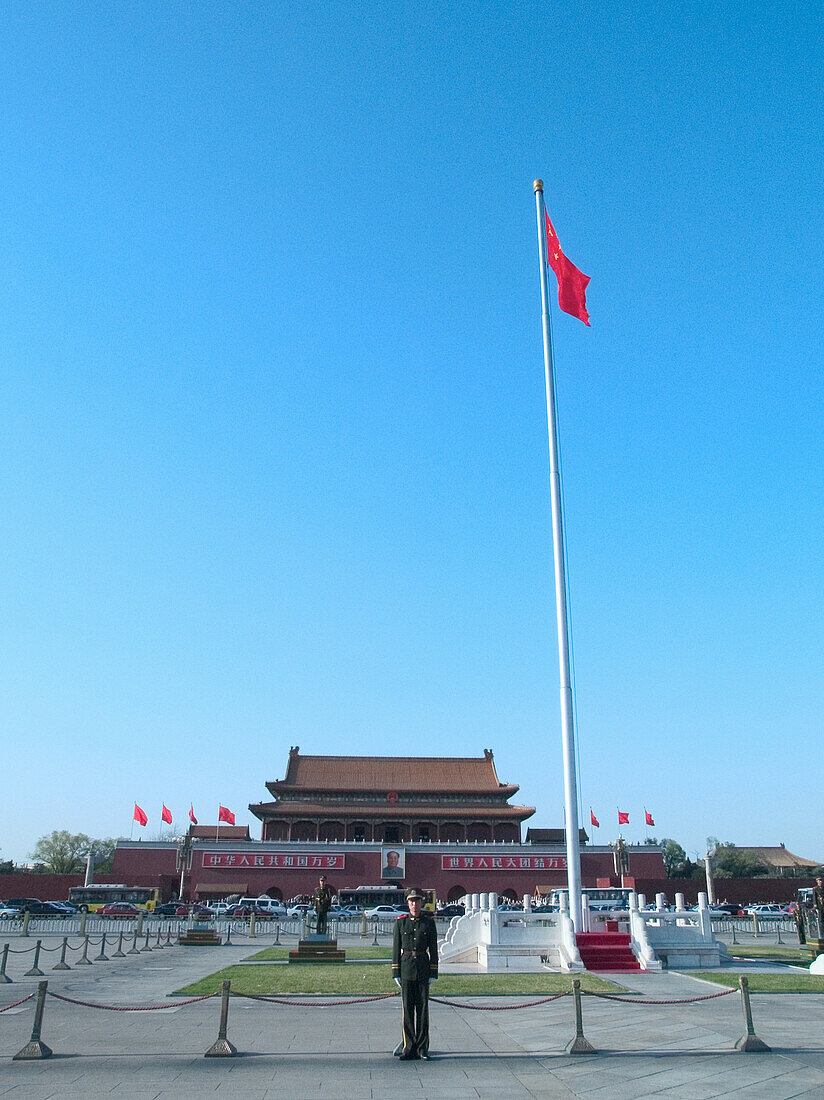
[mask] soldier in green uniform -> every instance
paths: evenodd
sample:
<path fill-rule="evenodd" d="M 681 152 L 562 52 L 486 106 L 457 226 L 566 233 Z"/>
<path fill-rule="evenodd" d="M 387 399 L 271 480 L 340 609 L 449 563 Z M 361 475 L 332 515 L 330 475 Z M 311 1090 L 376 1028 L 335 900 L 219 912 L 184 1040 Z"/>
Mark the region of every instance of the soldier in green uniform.
<path fill-rule="evenodd" d="M 429 1058 L 429 983 L 438 978 L 437 934 L 434 919 L 422 909 L 426 897 L 421 889 L 412 887 L 406 893 L 409 914 L 398 919 L 394 927 L 392 975 L 401 990 L 403 1014 L 402 1020 L 403 1050 L 399 1057 L 404 1060 Z"/>
<path fill-rule="evenodd" d="M 813 906 L 817 916 L 819 932 L 818 938 L 820 942 L 824 937 L 824 879 L 818 877 L 812 894 L 813 902 Z"/>
<path fill-rule="evenodd" d="M 319 885 L 315 890 L 313 896 L 313 905 L 316 915 L 317 921 L 317 925 L 316 929 L 317 933 L 322 935 L 327 933 L 327 916 L 332 903 L 333 893 L 332 889 L 327 885 L 325 876 L 321 875 L 319 881 Z"/>

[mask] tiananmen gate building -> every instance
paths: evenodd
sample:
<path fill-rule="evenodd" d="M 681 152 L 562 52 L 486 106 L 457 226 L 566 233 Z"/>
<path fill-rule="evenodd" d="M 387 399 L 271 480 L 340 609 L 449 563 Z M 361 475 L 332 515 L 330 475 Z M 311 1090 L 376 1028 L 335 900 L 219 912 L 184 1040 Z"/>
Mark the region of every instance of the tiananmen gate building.
<path fill-rule="evenodd" d="M 250 812 L 261 821 L 261 839 L 253 840 L 244 826 L 192 826 L 184 843 L 121 841 L 117 847 L 111 875 L 133 884 L 160 884 L 164 897 L 177 896 L 182 866 L 185 897 L 205 899 L 231 895 L 267 895 L 284 900 L 312 893 L 322 872 L 335 890 L 365 886 L 416 885 L 435 890 L 440 901 L 452 901 L 468 893 L 493 892 L 513 898 L 566 886 L 566 855 L 563 829 L 528 829 L 524 840 L 521 825 L 535 813 L 534 807 L 510 803 L 519 785 L 499 781 L 491 750 L 478 757 L 301 756 L 299 748 L 291 748 L 284 779 L 266 782 L 272 800 L 249 805 Z M 582 879 L 585 887 L 614 883 L 612 847 L 591 845 L 581 829 Z M 630 846 L 630 874 L 637 880 L 663 877 L 662 853 L 656 846 Z"/>

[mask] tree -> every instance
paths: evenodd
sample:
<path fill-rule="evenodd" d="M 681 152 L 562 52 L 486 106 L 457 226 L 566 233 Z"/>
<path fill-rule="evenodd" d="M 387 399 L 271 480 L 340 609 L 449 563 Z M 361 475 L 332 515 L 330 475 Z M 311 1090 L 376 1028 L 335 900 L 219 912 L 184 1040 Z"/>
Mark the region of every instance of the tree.
<path fill-rule="evenodd" d="M 739 848 L 731 842 L 718 843 L 716 840 L 712 857 L 713 874 L 717 878 L 751 878 L 769 874 L 769 867 L 751 851 L 745 848 Z"/>
<path fill-rule="evenodd" d="M 693 876 L 696 865 L 688 858 L 684 849 L 678 842 L 670 838 L 663 838 L 661 842 L 663 860 L 666 876 L 672 878 L 688 878 Z"/>
<path fill-rule="evenodd" d="M 76 873 L 83 870 L 89 848 L 92 843 L 91 838 L 85 834 L 71 834 L 65 830 L 57 830 L 38 840 L 30 856 L 47 871 L 54 873 Z"/>

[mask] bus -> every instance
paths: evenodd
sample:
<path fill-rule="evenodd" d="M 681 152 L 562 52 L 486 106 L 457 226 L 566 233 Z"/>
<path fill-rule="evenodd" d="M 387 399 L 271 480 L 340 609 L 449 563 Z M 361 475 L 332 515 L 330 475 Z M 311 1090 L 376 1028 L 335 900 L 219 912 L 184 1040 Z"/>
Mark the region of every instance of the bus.
<path fill-rule="evenodd" d="M 128 886 L 124 884 L 93 884 L 86 886 L 70 887 L 68 901 L 78 906 L 81 911 L 94 912 L 105 905 L 114 902 L 129 902 L 142 909 L 151 912 L 159 902 L 159 889 L 155 887 L 135 886 Z"/>
<path fill-rule="evenodd" d="M 624 910 L 629 908 L 629 895 L 633 892 L 630 888 L 618 887 L 583 887 L 581 892 L 587 895 L 589 909 L 594 911 L 609 910 Z M 561 895 L 568 895 L 568 889 L 552 889 L 550 895 L 550 905 L 559 908 Z"/>
<path fill-rule="evenodd" d="M 380 886 L 360 886 L 356 888 L 343 888 L 337 891 L 338 905 L 342 908 L 356 908 L 360 910 L 368 909 L 380 905 L 395 905 L 406 909 L 405 889 L 397 885 L 382 885 Z M 434 913 L 437 907 L 437 899 L 435 890 L 423 889 L 426 899 L 424 903 L 424 910 Z"/>

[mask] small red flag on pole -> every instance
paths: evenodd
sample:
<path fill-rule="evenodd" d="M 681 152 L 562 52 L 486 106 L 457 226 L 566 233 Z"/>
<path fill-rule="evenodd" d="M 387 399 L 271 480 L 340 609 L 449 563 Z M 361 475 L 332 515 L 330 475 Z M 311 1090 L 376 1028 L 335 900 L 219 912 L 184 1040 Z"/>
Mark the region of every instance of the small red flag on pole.
<path fill-rule="evenodd" d="M 619 808 L 618 813 L 618 824 L 629 824 L 629 812 L 622 812 Z"/>
<path fill-rule="evenodd" d="M 224 822 L 234 826 L 235 823 L 235 814 L 220 804 L 218 818 L 219 822 Z"/>
<path fill-rule="evenodd" d="M 173 819 L 171 811 L 163 803 L 162 807 L 161 818 L 162 822 L 164 822 L 168 824 L 172 824 Z"/>
<path fill-rule="evenodd" d="M 586 306 L 586 288 L 591 278 L 583 273 L 564 255 L 548 214 L 545 209 L 547 246 L 547 262 L 556 275 L 558 286 L 558 298 L 560 310 L 578 318 L 589 327 L 589 316 Z"/>
<path fill-rule="evenodd" d="M 590 808 L 590 813 L 591 825 L 595 827 L 599 827 L 599 822 Z"/>
<path fill-rule="evenodd" d="M 645 810 L 645 819 L 646 825 L 650 826 L 654 826 L 655 824 L 652 814 Z"/>
<path fill-rule="evenodd" d="M 146 813 L 135 802 L 134 809 L 133 819 L 142 826 L 146 826 L 148 821 Z"/>
<path fill-rule="evenodd" d="M 195 817 L 193 809 L 193 804 L 190 804 L 189 818 L 192 823 L 196 825 L 198 824 L 197 818 Z"/>

